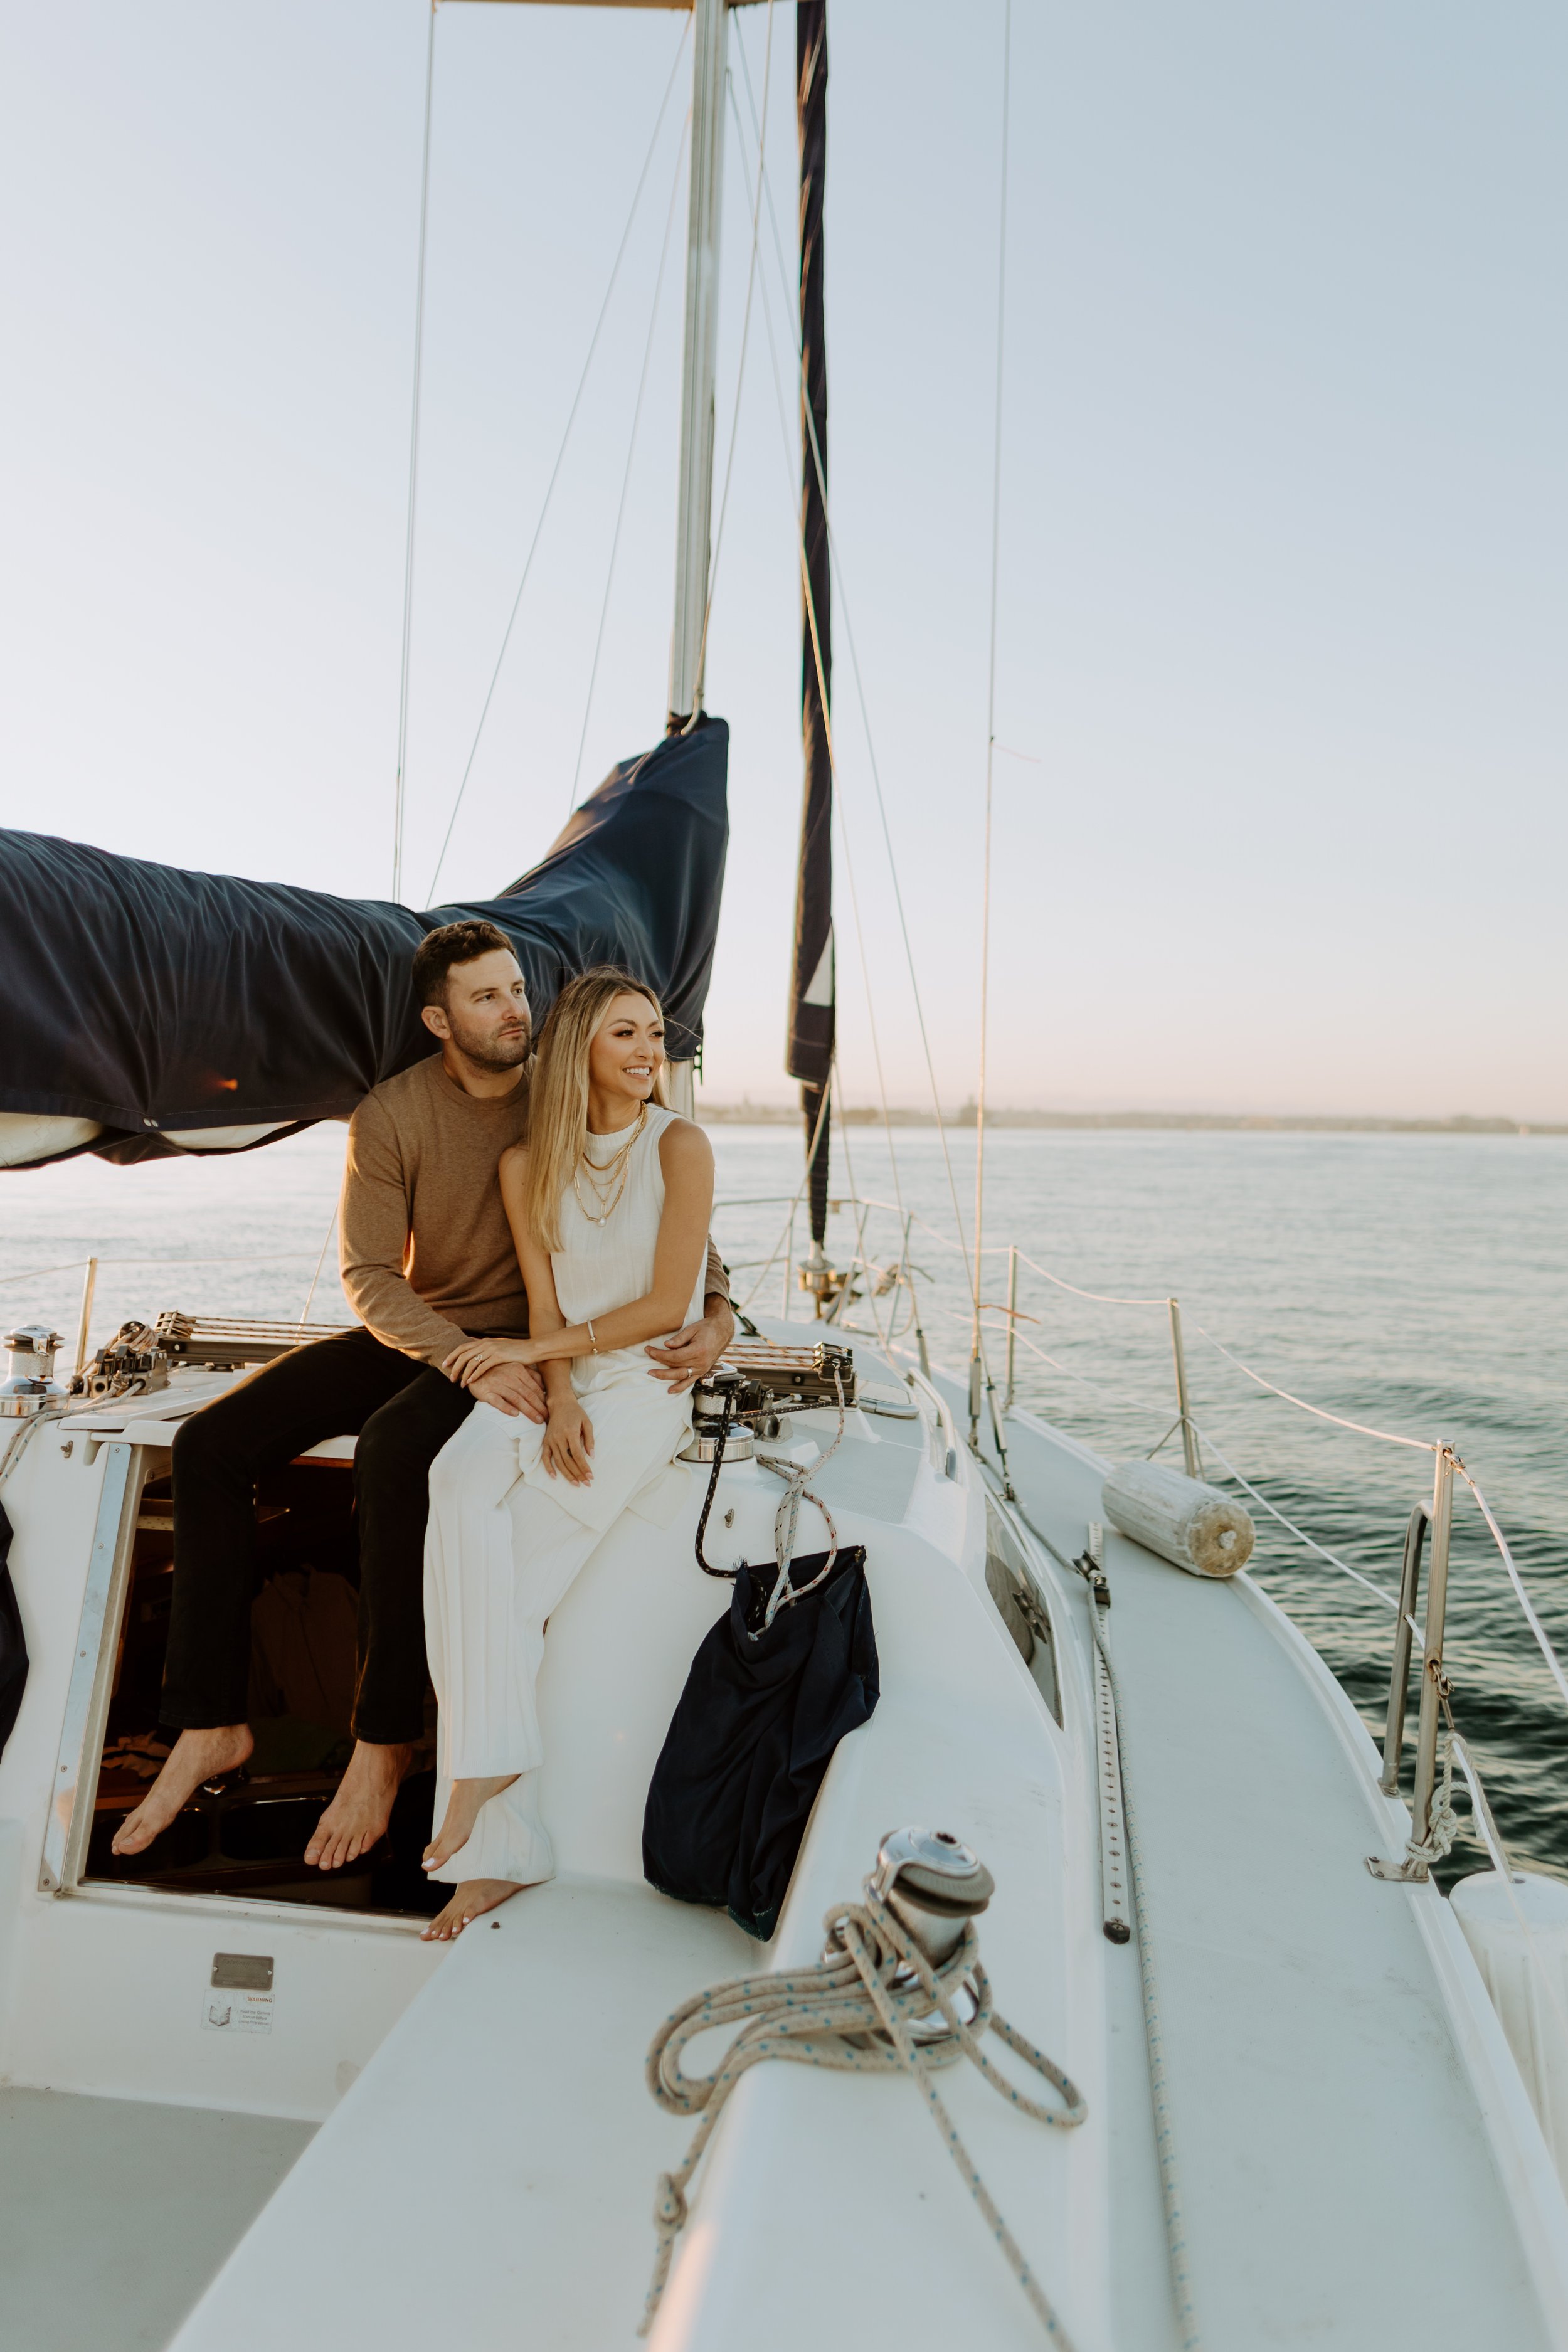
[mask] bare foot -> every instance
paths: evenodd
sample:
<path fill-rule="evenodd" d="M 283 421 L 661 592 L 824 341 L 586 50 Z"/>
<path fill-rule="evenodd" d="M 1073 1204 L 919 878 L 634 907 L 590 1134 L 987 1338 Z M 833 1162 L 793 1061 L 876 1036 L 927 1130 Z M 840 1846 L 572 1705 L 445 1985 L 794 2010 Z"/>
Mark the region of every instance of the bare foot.
<path fill-rule="evenodd" d="M 132 1856 L 144 1851 L 174 1819 L 198 1788 L 209 1780 L 237 1769 L 250 1757 L 254 1744 L 248 1726 L 242 1725 L 183 1731 L 144 1799 L 125 1819 L 111 1843 L 112 1853 Z"/>
<path fill-rule="evenodd" d="M 523 1889 L 518 1883 L 493 1879 L 479 1879 L 461 1883 L 444 1909 L 421 1932 L 421 1940 L 448 1940 L 454 1938 L 474 1919 L 497 1906 Z"/>
<path fill-rule="evenodd" d="M 305 1851 L 305 1863 L 328 1870 L 338 1869 L 369 1851 L 385 1832 L 397 1790 L 413 1758 L 409 1745 L 375 1745 L 358 1741 L 336 1793 L 325 1810 Z"/>
<path fill-rule="evenodd" d="M 425 1850 L 422 1865 L 427 1872 L 442 1866 L 468 1842 L 483 1803 L 513 1783 L 520 1776 L 516 1773 L 503 1776 L 456 1780 L 452 1783 L 447 1811 L 440 1830 Z M 504 1883 L 486 1881 L 486 1885 Z"/>

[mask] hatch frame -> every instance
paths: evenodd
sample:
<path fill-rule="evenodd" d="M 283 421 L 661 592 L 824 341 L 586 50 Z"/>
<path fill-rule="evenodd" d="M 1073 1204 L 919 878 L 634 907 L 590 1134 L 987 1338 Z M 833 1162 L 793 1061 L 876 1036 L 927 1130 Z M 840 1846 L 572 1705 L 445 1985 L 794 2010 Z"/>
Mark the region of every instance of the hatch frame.
<path fill-rule="evenodd" d="M 169 1448 L 118 1437 L 104 1441 L 106 1462 L 100 1493 L 72 1666 L 66 1696 L 37 1883 L 39 1892 L 61 1897 L 77 1894 L 81 1882 L 93 1818 L 93 1806 L 142 1494 L 153 1468 L 166 1468 Z"/>

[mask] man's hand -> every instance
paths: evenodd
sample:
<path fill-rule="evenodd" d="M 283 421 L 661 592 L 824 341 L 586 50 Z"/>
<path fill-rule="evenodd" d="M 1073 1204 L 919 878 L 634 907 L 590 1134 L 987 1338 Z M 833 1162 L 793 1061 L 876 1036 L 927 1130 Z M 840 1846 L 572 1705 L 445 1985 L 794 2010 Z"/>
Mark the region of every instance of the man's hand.
<path fill-rule="evenodd" d="M 521 1416 L 539 1424 L 547 1420 L 543 1381 L 534 1367 L 508 1362 L 479 1374 L 468 1382 L 469 1391 L 476 1399 L 490 1404 L 509 1417 Z"/>
<path fill-rule="evenodd" d="M 684 1394 L 694 1383 L 712 1370 L 734 1336 L 735 1321 L 728 1304 L 714 1295 L 707 1300 L 703 1318 L 682 1328 L 667 1341 L 647 1347 L 645 1351 L 653 1360 L 649 1376 L 667 1381 L 673 1394 Z"/>

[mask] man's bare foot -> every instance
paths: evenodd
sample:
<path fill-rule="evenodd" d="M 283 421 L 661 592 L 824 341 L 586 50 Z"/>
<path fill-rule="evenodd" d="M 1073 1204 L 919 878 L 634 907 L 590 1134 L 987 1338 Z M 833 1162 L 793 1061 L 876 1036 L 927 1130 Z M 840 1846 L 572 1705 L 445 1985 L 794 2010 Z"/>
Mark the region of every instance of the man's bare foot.
<path fill-rule="evenodd" d="M 407 1745 L 376 1745 L 357 1742 L 336 1794 L 326 1808 L 305 1851 L 305 1863 L 327 1870 L 338 1869 L 369 1851 L 385 1832 L 399 1786 L 412 1761 L 412 1748 Z"/>
<path fill-rule="evenodd" d="M 144 1799 L 126 1818 L 112 1841 L 111 1852 L 121 1856 L 142 1853 L 174 1820 L 199 1787 L 216 1777 L 238 1769 L 250 1756 L 254 1744 L 248 1726 L 242 1725 L 183 1731 Z"/>
<path fill-rule="evenodd" d="M 452 1783 L 447 1811 L 440 1830 L 425 1850 L 422 1864 L 426 1872 L 442 1866 L 468 1843 L 483 1804 L 521 1777 L 516 1773 L 503 1776 L 456 1780 Z M 486 1881 L 486 1885 L 503 1884 Z"/>
<path fill-rule="evenodd" d="M 447 1940 L 455 1938 L 473 1920 L 524 1889 L 518 1883 L 493 1879 L 479 1879 L 460 1883 L 444 1908 L 421 1933 L 421 1940 Z"/>

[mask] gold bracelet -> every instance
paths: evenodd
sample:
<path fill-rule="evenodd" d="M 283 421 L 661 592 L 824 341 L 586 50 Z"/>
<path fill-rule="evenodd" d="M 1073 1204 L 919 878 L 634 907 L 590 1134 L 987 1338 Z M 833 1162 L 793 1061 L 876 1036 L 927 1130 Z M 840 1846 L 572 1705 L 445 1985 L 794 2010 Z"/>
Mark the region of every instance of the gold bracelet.
<path fill-rule="evenodd" d="M 585 1318 L 585 1326 L 590 1340 L 592 1352 L 595 1354 L 599 1352 L 598 1345 L 595 1332 L 593 1319 Z"/>

